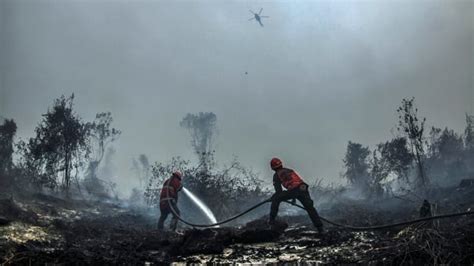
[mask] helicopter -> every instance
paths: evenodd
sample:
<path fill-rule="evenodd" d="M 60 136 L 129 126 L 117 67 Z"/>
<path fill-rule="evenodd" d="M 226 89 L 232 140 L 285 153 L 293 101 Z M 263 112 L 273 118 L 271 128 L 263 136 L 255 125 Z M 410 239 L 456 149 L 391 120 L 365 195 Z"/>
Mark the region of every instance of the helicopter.
<path fill-rule="evenodd" d="M 263 10 L 263 9 L 262 7 L 258 13 L 256 13 L 251 10 L 248 10 L 255 16 L 249 19 L 249 21 L 250 21 L 254 19 L 259 23 L 262 28 L 264 26 L 261 21 L 261 18 L 269 18 L 269 16 L 261 16 L 261 14 Z"/>

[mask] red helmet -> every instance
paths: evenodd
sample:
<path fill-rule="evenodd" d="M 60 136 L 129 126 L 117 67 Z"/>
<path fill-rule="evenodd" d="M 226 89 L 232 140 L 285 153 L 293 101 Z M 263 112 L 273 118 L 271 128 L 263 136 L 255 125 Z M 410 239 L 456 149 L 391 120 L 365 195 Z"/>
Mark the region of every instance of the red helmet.
<path fill-rule="evenodd" d="M 173 174 L 173 176 L 178 178 L 181 179 L 182 177 L 182 173 L 178 171 L 174 171 L 176 172 L 173 172 L 172 176 Z"/>
<path fill-rule="evenodd" d="M 270 163 L 271 169 L 275 170 L 278 169 L 282 167 L 282 161 L 278 158 L 275 157 L 271 159 Z"/>

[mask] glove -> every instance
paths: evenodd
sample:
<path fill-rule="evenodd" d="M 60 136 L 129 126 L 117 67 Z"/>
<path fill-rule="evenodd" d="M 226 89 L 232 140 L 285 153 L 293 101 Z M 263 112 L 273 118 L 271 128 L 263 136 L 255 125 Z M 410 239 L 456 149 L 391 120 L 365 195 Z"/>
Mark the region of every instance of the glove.
<path fill-rule="evenodd" d="M 308 185 L 304 183 L 302 184 L 301 184 L 299 188 L 301 191 L 306 191 L 304 192 L 308 191 Z"/>

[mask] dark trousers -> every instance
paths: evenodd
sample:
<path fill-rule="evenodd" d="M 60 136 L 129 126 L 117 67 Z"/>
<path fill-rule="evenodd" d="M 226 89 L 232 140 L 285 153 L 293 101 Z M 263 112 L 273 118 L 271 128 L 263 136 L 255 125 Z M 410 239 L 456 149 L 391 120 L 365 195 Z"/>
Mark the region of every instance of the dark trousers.
<path fill-rule="evenodd" d="M 172 214 L 173 217 L 172 217 L 170 225 L 170 229 L 173 231 L 175 231 L 177 227 L 178 221 L 178 219 L 175 214 L 171 211 L 170 206 L 166 206 L 162 208 L 160 208 L 160 210 L 161 214 L 158 223 L 158 229 L 162 230 L 164 227 L 164 223 L 167 218 L 169 214 Z M 173 208 L 178 215 L 180 215 L 180 212 L 175 202 L 172 201 L 169 203 L 173 205 Z"/>
<path fill-rule="evenodd" d="M 270 218 L 270 222 L 274 221 L 277 215 L 280 203 L 283 201 L 294 199 L 298 199 L 306 210 L 312 222 L 315 227 L 320 228 L 323 226 L 319 216 L 316 210 L 313 205 L 313 202 L 307 189 L 307 185 L 304 185 L 304 188 L 298 187 L 294 189 L 280 192 L 273 198 L 271 205 Z"/>

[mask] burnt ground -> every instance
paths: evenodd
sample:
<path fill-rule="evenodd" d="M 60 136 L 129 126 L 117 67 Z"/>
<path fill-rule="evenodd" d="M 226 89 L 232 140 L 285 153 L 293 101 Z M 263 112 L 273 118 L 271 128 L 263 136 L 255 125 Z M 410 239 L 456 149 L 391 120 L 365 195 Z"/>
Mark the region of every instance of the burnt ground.
<path fill-rule="evenodd" d="M 283 217 L 274 228 L 269 228 L 264 217 L 241 226 L 216 228 L 201 230 L 182 228 L 176 233 L 156 230 L 156 216 L 112 202 L 81 200 L 65 200 L 57 197 L 38 194 L 27 198 L 13 198 L 3 195 L 0 199 L 0 262 L 5 265 L 32 264 L 121 264 L 132 265 L 148 263 L 152 264 L 187 263 L 270 263 L 287 262 L 318 263 L 407 264 L 474 264 L 474 217 L 463 217 L 381 231 L 366 231 L 358 232 L 327 226 L 327 232 L 321 236 L 309 225 L 306 215 Z M 375 205 L 369 207 L 354 201 L 337 204 L 329 210 L 322 210 L 321 214 L 338 222 L 356 225 L 382 224 L 415 218 L 417 211 L 408 204 L 402 204 L 402 208 L 397 209 L 392 206 L 382 208 Z M 474 207 L 473 190 L 439 195 L 440 212 L 459 211 Z"/>

